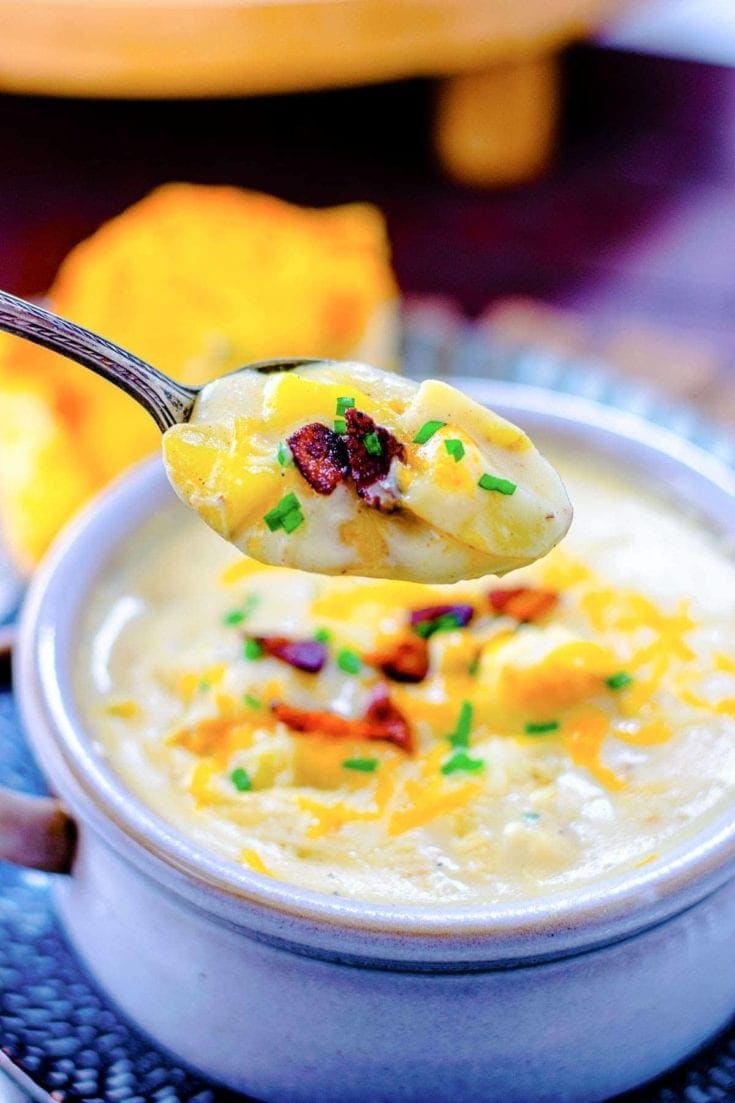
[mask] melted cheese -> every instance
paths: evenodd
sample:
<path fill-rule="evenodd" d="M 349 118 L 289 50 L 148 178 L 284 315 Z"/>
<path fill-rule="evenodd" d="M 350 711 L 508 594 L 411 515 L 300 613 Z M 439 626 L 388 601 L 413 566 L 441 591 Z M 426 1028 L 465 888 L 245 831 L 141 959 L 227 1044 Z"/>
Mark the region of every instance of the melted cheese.
<path fill-rule="evenodd" d="M 162 442 L 166 467 L 174 489 L 212 528 L 256 560 L 326 573 L 445 582 L 506 572 L 542 557 L 564 536 L 571 519 L 571 508 L 560 479 L 522 431 L 441 381 L 426 381 L 420 385 L 364 365 L 333 362 L 273 375 L 243 372 L 215 381 L 202 391 L 189 422 L 169 429 Z M 391 433 L 405 451 L 376 486 L 390 488 L 391 512 L 382 511 L 359 497 L 349 477 L 327 493 L 314 489 L 293 459 L 286 443 L 298 431 L 314 423 L 332 430 L 345 399 Z M 283 527 L 272 514 L 284 500 L 298 504 L 291 523 Z M 439 426 L 428 440 L 416 444 L 418 431 L 429 421 Z M 487 475 L 503 481 L 505 492 L 479 485 Z M 451 442 L 460 443 L 464 453 L 455 460 Z"/>
<path fill-rule="evenodd" d="M 558 591 L 558 603 L 529 625 L 492 611 L 488 581 L 438 587 L 412 582 L 325 578 L 251 563 L 175 504 L 129 539 L 99 581 L 83 627 L 77 659 L 78 698 L 90 729 L 130 789 L 202 846 L 262 874 L 350 897 L 431 904 L 516 899 L 555 891 L 650 862 L 735 797 L 735 567 L 712 534 L 689 515 L 628 480 L 613 478 L 585 458 L 585 471 L 562 465 L 575 500 L 576 522 L 563 548 L 507 580 L 506 587 L 535 586 Z M 292 732 L 271 713 L 271 701 L 359 718 L 380 681 L 414 730 L 415 750 L 410 755 L 388 742 Z M 411 634 L 410 611 L 445 603 L 468 603 L 476 612 L 467 628 L 447 626 L 429 637 L 429 676 L 415 685 L 387 680 L 364 658 Z M 326 638 L 327 660 L 320 674 L 307 674 L 266 655 L 246 658 L 244 637 L 314 638 Z M 510 428 L 498 427 L 503 447 L 527 448 Z M 338 662 L 344 650 L 363 657 L 352 673 Z M 119 617 L 121 605 L 135 614 Z"/>

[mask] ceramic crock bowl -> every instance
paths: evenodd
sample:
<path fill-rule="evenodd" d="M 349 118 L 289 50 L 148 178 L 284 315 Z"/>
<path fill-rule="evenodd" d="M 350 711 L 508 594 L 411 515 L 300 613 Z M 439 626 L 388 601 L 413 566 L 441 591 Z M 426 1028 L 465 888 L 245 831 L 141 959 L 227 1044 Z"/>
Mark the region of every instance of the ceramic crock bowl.
<path fill-rule="evenodd" d="M 528 1103 L 602 1100 L 653 1077 L 706 1041 L 735 1011 L 735 812 L 723 814 L 652 864 L 569 892 L 507 905 L 429 908 L 359 902 L 316 893 L 237 867 L 183 837 L 122 788 L 81 722 L 70 683 L 78 621 L 96 576 L 119 542 L 172 496 L 157 460 L 140 468 L 116 484 L 66 532 L 32 585 L 23 616 L 16 672 L 21 711 L 33 748 L 53 788 L 78 823 L 78 843 L 71 875 L 58 877 L 57 906 L 66 930 L 94 975 L 128 1015 L 158 1042 L 206 1076 L 261 1100 L 296 1102 L 427 1101 Z M 590 453 L 602 454 L 698 508 L 726 537 L 735 535 L 735 479 L 723 464 L 664 429 L 588 401 L 527 387 L 467 380 L 463 387 L 543 440 L 561 438 L 583 464 Z"/>

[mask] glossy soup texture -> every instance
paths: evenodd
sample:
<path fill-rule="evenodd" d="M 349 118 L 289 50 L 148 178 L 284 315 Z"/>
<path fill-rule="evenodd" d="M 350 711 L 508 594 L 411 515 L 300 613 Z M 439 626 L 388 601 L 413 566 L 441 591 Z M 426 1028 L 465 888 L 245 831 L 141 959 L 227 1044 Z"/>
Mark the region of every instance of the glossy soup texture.
<path fill-rule="evenodd" d="M 422 904 L 504 902 L 547 894 L 654 861 L 735 796 L 735 567 L 711 532 L 681 509 L 600 466 L 560 463 L 577 512 L 570 535 L 546 559 L 509 577 L 448 586 L 313 576 L 255 564 L 243 558 L 176 502 L 128 539 L 99 580 L 80 635 L 76 672 L 79 704 L 98 745 L 132 792 L 201 846 L 264 875 L 344 897 Z"/>
<path fill-rule="evenodd" d="M 441 583 L 510 571 L 543 556 L 564 536 L 571 520 L 571 507 L 560 478 L 523 431 L 442 381 L 430 380 L 419 383 L 360 363 L 329 362 L 269 375 L 247 370 L 216 380 L 203 389 L 188 423 L 173 426 L 163 437 L 163 453 L 168 475 L 179 496 L 222 536 L 259 561 L 330 574 L 348 574 Z"/>

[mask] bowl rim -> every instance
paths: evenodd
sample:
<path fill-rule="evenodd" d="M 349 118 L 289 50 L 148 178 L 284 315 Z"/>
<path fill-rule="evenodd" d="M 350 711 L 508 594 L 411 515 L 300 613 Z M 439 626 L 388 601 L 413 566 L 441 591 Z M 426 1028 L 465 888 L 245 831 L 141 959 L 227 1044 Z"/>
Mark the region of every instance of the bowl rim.
<path fill-rule="evenodd" d="M 505 904 L 401 905 L 331 896 L 252 872 L 201 848 L 129 792 L 92 745 L 93 741 L 71 707 L 70 662 L 58 634 L 59 602 L 79 565 L 87 567 L 87 590 L 110 553 L 109 543 L 101 551 L 97 534 L 122 515 L 139 512 L 124 531 L 129 534 L 154 509 L 165 478 L 160 460 L 152 457 L 116 480 L 67 526 L 33 578 L 22 612 L 17 667 L 20 712 L 33 748 L 57 788 L 83 822 L 88 821 L 115 849 L 163 882 L 231 922 L 252 922 L 257 913 L 326 930 L 350 931 L 363 939 L 373 936 L 396 947 L 413 939 L 451 956 L 462 946 L 477 960 L 504 961 L 577 951 L 625 937 L 683 910 L 724 884 L 735 872 L 735 810 L 717 815 L 651 865 L 620 872 L 568 890 Z M 507 415 L 548 420 L 548 432 L 591 430 L 666 458 L 732 501 L 732 529 L 735 537 L 735 474 L 720 460 L 678 434 L 632 413 L 603 405 L 591 399 L 524 384 L 452 376 L 452 384 Z"/>

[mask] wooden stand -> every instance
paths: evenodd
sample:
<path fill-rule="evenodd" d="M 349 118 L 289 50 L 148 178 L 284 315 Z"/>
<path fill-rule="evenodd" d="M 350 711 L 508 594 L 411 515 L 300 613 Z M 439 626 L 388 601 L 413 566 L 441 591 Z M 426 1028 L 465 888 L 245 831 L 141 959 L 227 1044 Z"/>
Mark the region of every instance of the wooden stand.
<path fill-rule="evenodd" d="M 524 58 L 447 78 L 439 86 L 435 134 L 437 152 L 448 174 L 462 183 L 483 186 L 513 184 L 536 176 L 545 168 L 552 153 L 559 108 L 559 81 L 558 62 L 554 55 Z"/>

